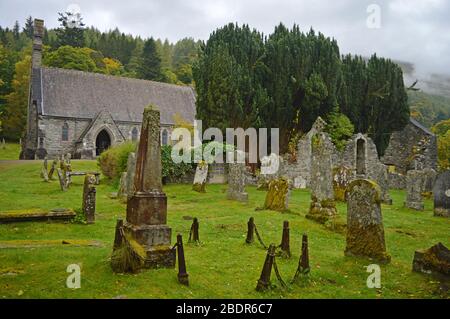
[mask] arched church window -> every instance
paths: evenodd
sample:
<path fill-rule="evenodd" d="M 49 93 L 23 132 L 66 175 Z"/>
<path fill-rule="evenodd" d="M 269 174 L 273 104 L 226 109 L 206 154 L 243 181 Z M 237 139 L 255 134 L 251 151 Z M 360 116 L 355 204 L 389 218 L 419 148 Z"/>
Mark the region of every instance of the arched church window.
<path fill-rule="evenodd" d="M 162 145 L 168 145 L 168 134 L 167 130 L 164 129 L 162 132 Z"/>
<path fill-rule="evenodd" d="M 67 122 L 65 122 L 62 127 L 62 141 L 68 141 L 69 139 L 69 127 Z"/>
<path fill-rule="evenodd" d="M 132 141 L 137 141 L 138 137 L 138 131 L 136 127 L 135 126 L 132 130 Z"/>

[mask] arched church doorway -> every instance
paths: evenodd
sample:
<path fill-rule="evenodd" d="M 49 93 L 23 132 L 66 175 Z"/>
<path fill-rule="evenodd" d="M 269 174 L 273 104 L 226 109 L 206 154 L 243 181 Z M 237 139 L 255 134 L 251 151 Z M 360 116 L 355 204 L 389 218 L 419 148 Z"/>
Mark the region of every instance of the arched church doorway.
<path fill-rule="evenodd" d="M 96 154 L 97 156 L 100 155 L 100 154 L 111 146 L 111 140 L 110 136 L 106 130 L 101 130 L 97 136 L 96 141 Z"/>

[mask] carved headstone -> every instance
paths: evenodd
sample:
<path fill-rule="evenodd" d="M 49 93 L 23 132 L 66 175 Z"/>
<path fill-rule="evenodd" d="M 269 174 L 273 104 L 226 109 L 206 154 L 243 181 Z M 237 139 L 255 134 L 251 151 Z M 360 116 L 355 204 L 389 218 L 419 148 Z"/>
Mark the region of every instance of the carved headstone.
<path fill-rule="evenodd" d="M 239 163 L 230 163 L 228 173 L 228 187 L 227 198 L 233 200 L 244 202 L 248 202 L 248 194 L 245 190 L 245 177 L 246 167 L 245 163 Z"/>
<path fill-rule="evenodd" d="M 96 178 L 93 174 L 86 174 L 84 181 L 83 196 L 82 206 L 82 210 L 88 224 L 94 223 L 95 219 L 96 196 L 96 190 L 95 186 Z"/>
<path fill-rule="evenodd" d="M 206 184 L 208 172 L 208 165 L 206 162 L 202 161 L 198 163 L 195 174 L 193 185 L 193 190 L 199 192 L 203 193 L 206 192 Z"/>
<path fill-rule="evenodd" d="M 384 232 L 381 210 L 381 191 L 378 185 L 373 181 L 365 179 L 357 179 L 350 183 L 347 190 L 347 231 L 345 255 L 365 256 L 374 259 L 379 262 L 390 262 L 390 257 L 386 252 Z"/>
<path fill-rule="evenodd" d="M 424 205 L 422 197 L 423 188 L 424 184 L 424 175 L 423 171 L 415 170 L 411 170 L 407 172 L 406 182 L 407 196 L 404 205 L 406 207 L 417 210 L 424 210 Z"/>
<path fill-rule="evenodd" d="M 450 171 L 445 171 L 439 175 L 436 179 L 433 189 L 434 203 L 434 216 L 450 217 Z"/>
<path fill-rule="evenodd" d="M 127 252 L 131 249 L 133 254 L 143 257 L 142 263 L 137 266 L 143 268 L 175 267 L 175 251 L 171 246 L 171 228 L 167 226 L 167 197 L 162 190 L 161 167 L 160 122 L 160 111 L 153 106 L 145 107 L 142 121 L 141 132 L 136 159 L 136 167 L 134 183 L 134 193 L 128 197 L 127 206 L 126 222 L 123 226 L 124 242 L 129 243 Z M 117 256 L 113 253 L 116 261 Z"/>
<path fill-rule="evenodd" d="M 312 150 L 310 183 L 311 189 L 311 200 L 310 209 L 306 217 L 319 222 L 324 223 L 331 218 L 335 217 L 337 213 L 334 197 L 333 182 L 332 159 L 335 148 L 329 136 L 325 133 L 321 132 L 314 135 L 311 140 L 311 152 Z"/>

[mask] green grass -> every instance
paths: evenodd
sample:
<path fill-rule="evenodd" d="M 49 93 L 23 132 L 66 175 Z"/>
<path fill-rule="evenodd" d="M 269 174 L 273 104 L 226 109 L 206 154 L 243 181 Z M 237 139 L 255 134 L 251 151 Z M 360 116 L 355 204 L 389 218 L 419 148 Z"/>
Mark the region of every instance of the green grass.
<path fill-rule="evenodd" d="M 30 222 L 0 225 L 0 240 L 95 240 L 104 244 L 99 247 L 80 247 L 54 246 L 0 249 L 0 298 L 113 298 L 117 296 L 132 298 L 435 298 L 450 297 L 438 292 L 439 283 L 430 276 L 411 272 L 414 250 L 430 247 L 439 241 L 449 246 L 450 219 L 433 217 L 431 200 L 425 202 L 425 212 L 416 212 L 402 207 L 405 195 L 404 191 L 392 191 L 394 206 L 382 206 L 388 253 L 393 257 L 390 264 L 382 266 L 382 289 L 369 289 L 366 285 L 367 273 L 365 267 L 373 262 L 367 259 L 344 257 L 345 237 L 305 218 L 309 203 L 310 193 L 305 190 L 293 190 L 290 207 L 292 213 L 286 214 L 269 211 L 254 211 L 264 203 L 265 193 L 248 186 L 249 204 L 244 204 L 226 200 L 226 185 L 207 185 L 207 194 L 193 192 L 190 185 L 169 185 L 164 187 L 168 200 L 168 223 L 172 228 L 172 243 L 177 233 L 183 234 L 190 287 L 178 285 L 176 269 L 147 270 L 135 275 L 121 275 L 112 273 L 109 262 L 113 241 L 116 218 L 125 218 L 125 205 L 107 196 L 117 189 L 103 180 L 97 189 L 97 206 L 96 223 L 92 225 L 65 223 Z M 76 209 L 80 207 L 83 177 L 73 177 L 73 186 L 65 193 L 60 191 L 58 181 L 44 182 L 39 177 L 41 161 L 0 164 L 0 211 L 40 209 L 47 210 L 59 207 Z M 280 289 L 274 273 L 271 280 L 279 287 L 265 293 L 256 293 L 255 288 L 267 252 L 257 244 L 244 245 L 247 219 L 253 217 L 264 242 L 280 244 L 283 220 L 289 220 L 293 257 L 287 260 L 279 259 L 277 263 L 284 279 L 289 282 L 296 270 L 301 244 L 301 235 L 305 232 L 309 234 L 311 270 L 309 281 L 299 284 L 289 285 L 289 290 Z M 81 264 L 81 289 L 66 289 L 67 266 L 74 263 Z M 182 216 L 199 217 L 201 245 L 186 244 L 191 222 Z M 73 161 L 73 170 L 96 169 L 95 161 Z M 337 205 L 341 218 L 345 218 L 346 208 L 343 202 Z"/>
<path fill-rule="evenodd" d="M 3 144 L 0 143 L 0 160 L 17 160 L 19 159 L 20 151 L 20 145 L 16 143 L 6 143 L 5 148 L 3 148 Z"/>

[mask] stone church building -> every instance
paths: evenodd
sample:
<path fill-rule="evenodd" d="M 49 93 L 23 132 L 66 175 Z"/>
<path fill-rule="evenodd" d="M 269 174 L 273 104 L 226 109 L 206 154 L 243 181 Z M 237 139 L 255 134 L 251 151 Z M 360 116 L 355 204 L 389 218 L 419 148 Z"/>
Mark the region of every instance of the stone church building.
<path fill-rule="evenodd" d="M 139 136 L 143 110 L 145 106 L 152 104 L 157 106 L 161 113 L 161 144 L 169 144 L 171 131 L 175 124 L 175 116 L 192 124 L 196 114 L 194 90 L 190 87 L 137 79 L 128 78 L 71 70 L 46 67 L 42 66 L 42 39 L 44 30 L 43 21 L 35 19 L 34 35 L 26 136 L 22 144 L 21 159 L 43 159 L 46 155 L 50 158 L 71 152 L 73 158 L 93 159 L 110 146 L 129 140 L 137 140 Z"/>

